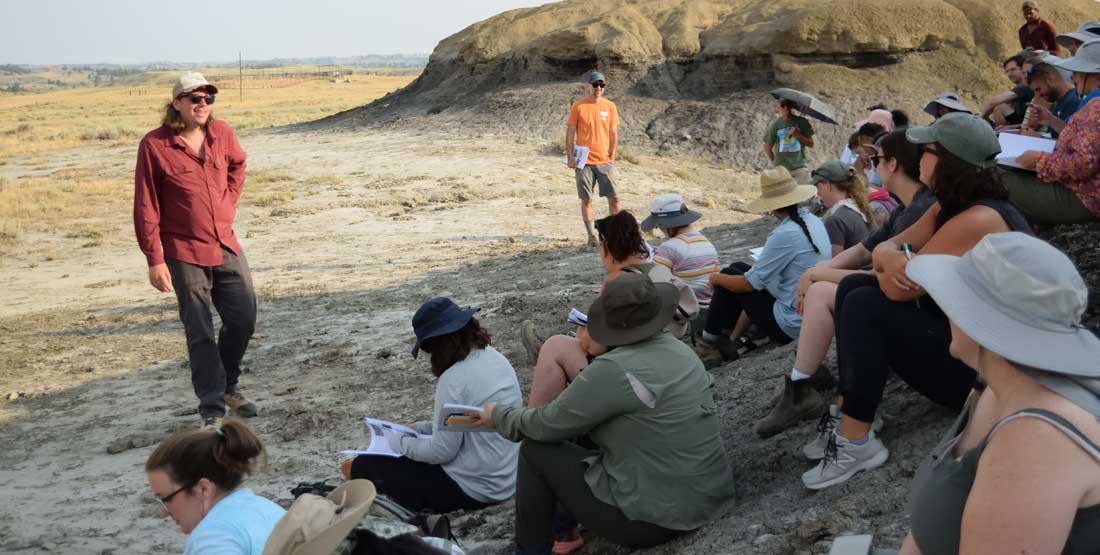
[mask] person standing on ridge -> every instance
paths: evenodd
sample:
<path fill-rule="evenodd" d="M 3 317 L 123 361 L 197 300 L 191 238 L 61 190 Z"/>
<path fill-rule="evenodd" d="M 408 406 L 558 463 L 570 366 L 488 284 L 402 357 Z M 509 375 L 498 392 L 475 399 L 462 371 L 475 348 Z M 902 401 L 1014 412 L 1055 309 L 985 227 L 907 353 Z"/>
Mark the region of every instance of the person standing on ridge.
<path fill-rule="evenodd" d="M 1044 50 L 1056 55 L 1060 55 L 1060 46 L 1056 38 L 1058 34 L 1053 24 L 1041 18 L 1037 3 L 1033 0 L 1025 0 L 1021 7 L 1025 22 L 1018 30 L 1020 44 L 1022 49 L 1031 48 L 1037 50 Z"/>
<path fill-rule="evenodd" d="M 160 127 L 146 134 L 140 142 L 135 173 L 134 224 L 138 243 L 147 260 L 150 284 L 160 292 L 176 292 L 181 322 L 184 326 L 194 391 L 199 400 L 199 414 L 204 428 L 217 428 L 228 407 L 246 418 L 257 415 L 257 406 L 241 394 L 238 388 L 241 361 L 254 331 L 257 303 L 248 264 L 232 227 L 245 179 L 246 155 L 228 124 L 213 117 L 212 108 L 218 89 L 198 73 L 184 73 L 175 84 Z M 223 323 L 216 340 L 211 305 L 215 307 Z"/>
<path fill-rule="evenodd" d="M 619 120 L 615 104 L 604 97 L 607 84 L 607 78 L 597 70 L 588 74 L 588 90 L 586 96 L 573 104 L 568 115 L 566 138 L 567 163 L 569 168 L 574 169 L 578 195 L 580 202 L 582 219 L 587 232 L 587 245 L 598 246 L 594 225 L 594 210 L 592 206 L 592 198 L 598 186 L 599 196 L 607 198 L 609 215 L 616 215 L 621 207 L 616 191 L 616 173 L 614 165 L 617 152 Z M 574 151 L 575 146 L 588 148 L 587 159 L 579 167 Z"/>

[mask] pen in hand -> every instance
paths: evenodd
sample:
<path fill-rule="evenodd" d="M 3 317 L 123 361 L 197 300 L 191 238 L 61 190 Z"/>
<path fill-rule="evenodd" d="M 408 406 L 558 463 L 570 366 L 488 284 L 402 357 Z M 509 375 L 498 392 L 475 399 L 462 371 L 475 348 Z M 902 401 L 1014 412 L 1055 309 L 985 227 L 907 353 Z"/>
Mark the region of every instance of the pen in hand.
<path fill-rule="evenodd" d="M 902 248 L 905 257 L 907 261 L 912 261 L 912 252 L 909 243 L 903 243 Z M 913 300 L 917 308 L 920 309 L 919 297 Z"/>

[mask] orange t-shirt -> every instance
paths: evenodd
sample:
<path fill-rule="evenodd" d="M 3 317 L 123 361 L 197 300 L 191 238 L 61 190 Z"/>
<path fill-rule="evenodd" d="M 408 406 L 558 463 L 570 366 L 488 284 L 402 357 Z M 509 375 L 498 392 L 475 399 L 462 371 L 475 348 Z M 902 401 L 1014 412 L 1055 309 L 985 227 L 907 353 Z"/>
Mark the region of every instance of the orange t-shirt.
<path fill-rule="evenodd" d="M 574 103 L 569 113 L 567 124 L 571 127 L 576 127 L 575 143 L 580 146 L 588 147 L 590 150 L 586 165 L 596 165 L 610 163 L 610 129 L 617 126 L 619 122 L 615 104 L 605 98 L 595 101 L 585 98 Z"/>

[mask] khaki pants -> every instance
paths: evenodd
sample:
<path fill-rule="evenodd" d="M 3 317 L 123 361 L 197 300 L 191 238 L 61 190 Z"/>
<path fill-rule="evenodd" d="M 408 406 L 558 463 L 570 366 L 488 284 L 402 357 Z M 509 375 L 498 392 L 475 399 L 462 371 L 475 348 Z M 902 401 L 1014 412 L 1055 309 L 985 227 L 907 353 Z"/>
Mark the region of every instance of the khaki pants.
<path fill-rule="evenodd" d="M 1089 211 L 1075 194 L 1060 183 L 1048 183 L 1039 180 L 1035 172 L 1002 168 L 998 168 L 1002 182 L 1008 190 L 1011 200 L 1031 224 L 1047 226 L 1093 222 L 1100 221 L 1100 216 Z"/>

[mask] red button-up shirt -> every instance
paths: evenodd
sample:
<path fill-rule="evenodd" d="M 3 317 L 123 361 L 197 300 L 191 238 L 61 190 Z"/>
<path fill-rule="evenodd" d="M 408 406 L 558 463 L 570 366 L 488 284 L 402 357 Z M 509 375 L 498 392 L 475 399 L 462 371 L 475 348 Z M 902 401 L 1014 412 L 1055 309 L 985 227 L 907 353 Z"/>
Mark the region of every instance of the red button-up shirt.
<path fill-rule="evenodd" d="M 204 159 L 200 159 L 169 127 L 163 126 L 147 134 L 140 143 L 135 173 L 134 220 L 137 241 L 150 266 L 164 263 L 166 257 L 201 266 L 217 266 L 223 264 L 222 245 L 239 255 L 241 248 L 232 228 L 237 202 L 242 192 L 245 178 L 246 156 L 229 125 L 221 120 L 216 120 L 207 127 L 204 149 Z"/>
<path fill-rule="evenodd" d="M 1060 47 L 1056 40 L 1057 32 L 1054 26 L 1046 20 L 1040 19 L 1034 31 L 1030 30 L 1027 23 L 1020 27 L 1018 32 L 1021 48 L 1032 48 L 1038 50 L 1045 50 L 1057 56 L 1060 52 Z"/>

